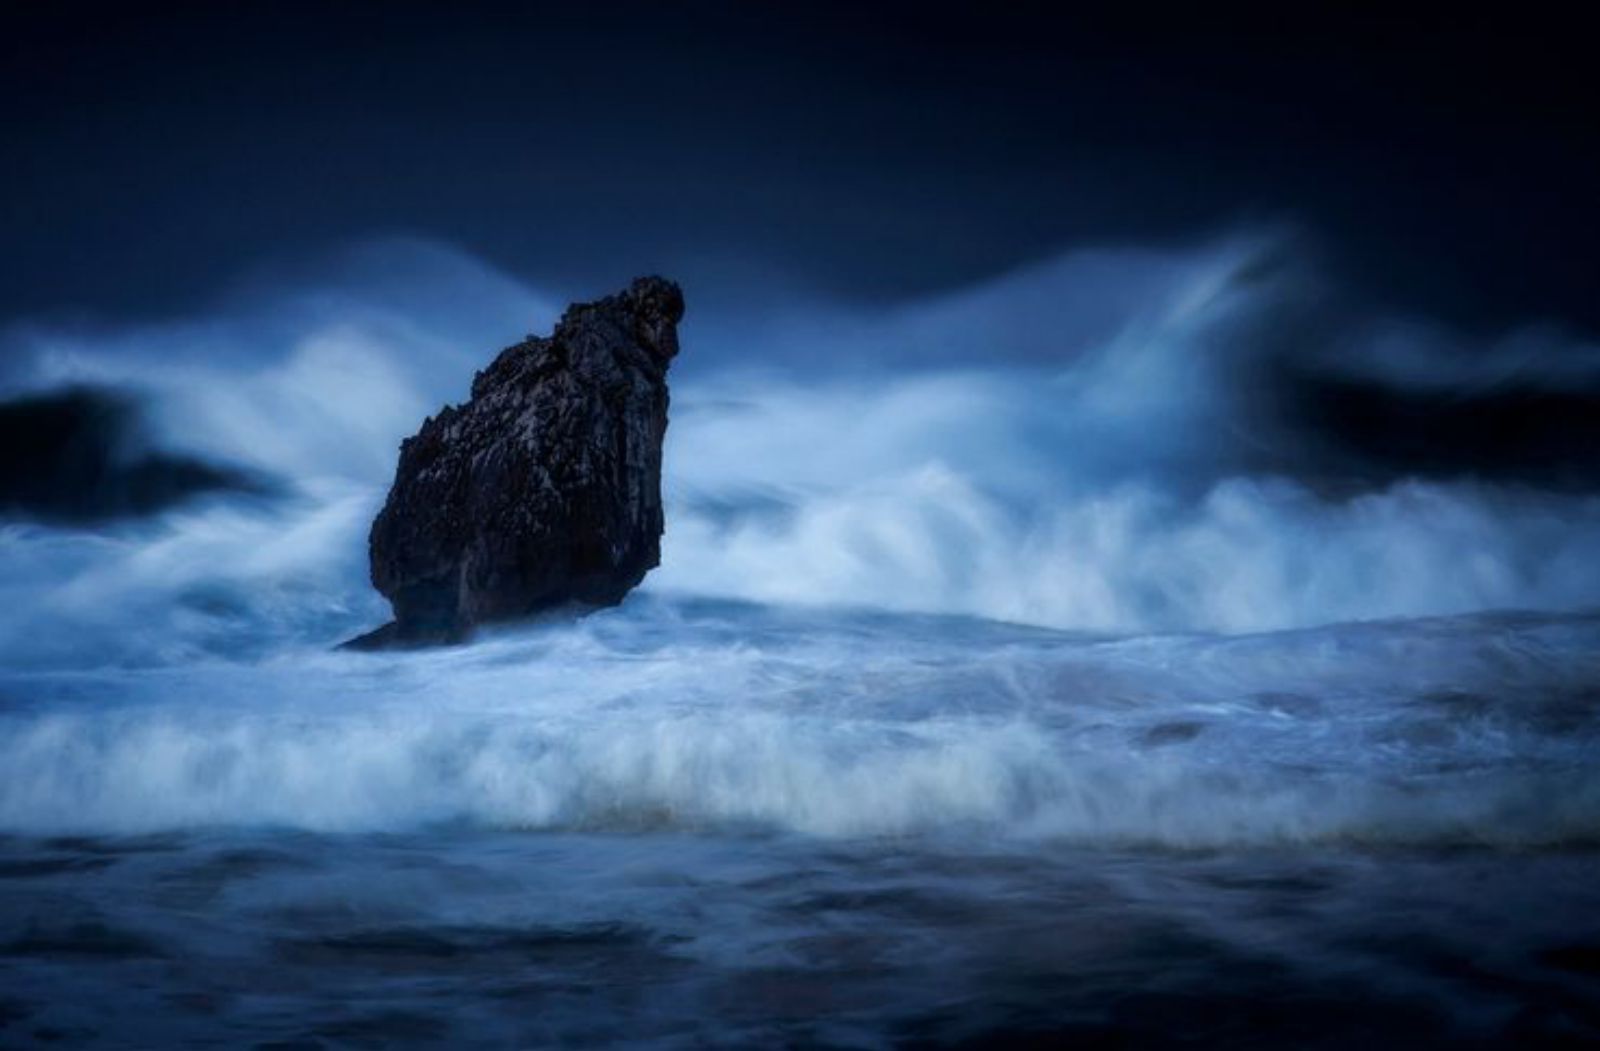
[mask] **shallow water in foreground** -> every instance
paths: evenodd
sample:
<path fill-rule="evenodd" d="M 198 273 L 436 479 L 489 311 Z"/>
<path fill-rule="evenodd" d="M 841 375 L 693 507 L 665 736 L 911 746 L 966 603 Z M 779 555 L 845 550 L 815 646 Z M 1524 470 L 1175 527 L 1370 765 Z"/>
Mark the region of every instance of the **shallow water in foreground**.
<path fill-rule="evenodd" d="M 8 840 L 1 849 L 5 1043 L 53 1040 L 163 1046 L 185 1043 L 383 1046 L 405 1041 L 522 1046 L 613 1043 L 872 1046 L 1033 1039 L 1332 1044 L 1594 1036 L 1600 1024 L 1600 894 L 1594 853 L 1331 849 L 1191 853 L 914 842 L 821 843 L 787 836 L 469 832 L 403 834 L 201 833 L 120 839 Z"/>
<path fill-rule="evenodd" d="M 0 1045 L 180 1046 L 592 1045 L 861 1047 L 993 1043 L 1349 1045 L 1600 1040 L 1600 617 L 1493 615 L 1350 625 L 1265 635 L 1102 638 L 955 618 L 780 609 L 645 597 L 576 625 L 510 632 L 455 651 L 377 657 L 292 648 L 265 659 L 5 673 L 0 688 Z"/>

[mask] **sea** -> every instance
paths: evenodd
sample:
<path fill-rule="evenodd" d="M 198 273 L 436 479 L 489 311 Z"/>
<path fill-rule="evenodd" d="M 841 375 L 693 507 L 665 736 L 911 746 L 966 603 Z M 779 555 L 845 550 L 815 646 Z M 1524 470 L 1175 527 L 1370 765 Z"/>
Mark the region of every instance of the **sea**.
<path fill-rule="evenodd" d="M 386 489 L 398 440 L 469 383 L 474 362 L 552 316 L 550 300 L 443 247 L 380 245 L 291 289 L 248 286 L 204 315 L 126 328 L 12 328 L 14 392 L 92 385 L 134 392 L 147 408 L 150 443 L 258 471 L 271 485 L 203 495 L 136 519 L 0 523 L 0 1047 L 1290 1047 L 1579 1046 L 1600 1041 L 1600 501 L 1582 492 L 1438 472 L 1362 473 L 1259 408 L 1250 318 L 1280 309 L 1232 242 L 1185 252 L 1078 256 L 895 314 L 743 317 L 691 304 L 673 384 L 663 564 L 619 608 L 495 628 L 458 647 L 380 654 L 335 650 L 388 612 L 366 581 L 365 530 Z M 1397 327 L 1369 365 L 1397 385 L 1438 379 L 1433 343 Z M 1046 330 L 1087 348 L 1046 359 L 1034 344 Z M 1116 288 L 1119 296 L 1056 297 L 1059 288 Z"/>

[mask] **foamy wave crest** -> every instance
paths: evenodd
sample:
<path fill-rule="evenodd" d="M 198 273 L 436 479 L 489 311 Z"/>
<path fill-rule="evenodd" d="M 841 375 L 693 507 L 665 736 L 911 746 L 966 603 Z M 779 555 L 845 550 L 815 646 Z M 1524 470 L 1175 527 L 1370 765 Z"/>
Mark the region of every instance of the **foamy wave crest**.
<path fill-rule="evenodd" d="M 718 516 L 686 505 L 674 515 L 663 568 L 650 582 L 654 588 L 724 595 L 748 600 L 960 613 L 1063 628 L 1120 632 L 1207 630 L 1233 632 L 1269 630 L 1351 620 L 1448 614 L 1490 609 L 1574 610 L 1593 606 L 1600 595 L 1600 498 L 1507 492 L 1486 485 L 1406 482 L 1344 500 L 1324 499 L 1288 479 L 1228 479 L 1191 501 L 1142 483 L 1020 508 L 946 465 L 933 464 L 907 474 L 794 498 L 775 507 Z"/>
<path fill-rule="evenodd" d="M 805 303 L 768 325 L 691 304 L 674 381 L 666 465 L 669 512 L 663 566 L 646 580 L 649 591 L 772 602 L 959 614 L 1090 631 L 1260 631 L 1352 620 L 1510 608 L 1573 611 L 1600 604 L 1600 502 L 1583 485 L 1542 489 L 1447 472 L 1422 479 L 1335 447 L 1290 411 L 1309 390 L 1284 362 L 1431 398 L 1508 382 L 1580 389 L 1600 375 L 1600 353 L 1533 330 L 1468 349 L 1429 326 L 1323 307 L 1327 292 L 1271 238 L 1236 237 L 1182 251 L 1078 252 L 982 286 L 868 315 L 833 304 Z M 278 478 L 283 497 L 201 500 L 149 520 L 76 533 L 19 525 L 0 527 L 0 661 L 15 667 L 165 664 L 215 654 L 258 656 L 288 647 L 330 645 L 381 622 L 384 607 L 365 581 L 365 530 L 389 480 L 397 443 L 434 407 L 461 394 L 493 349 L 550 324 L 552 299 L 468 259 L 430 246 L 385 244 L 323 272 L 237 292 L 207 316 L 113 332 L 11 328 L 15 389 L 89 382 L 131 387 L 150 398 L 159 443 Z"/>
<path fill-rule="evenodd" d="M 95 721 L 57 716 L 11 731 L 0 746 L 0 827 L 11 832 L 149 832 L 212 826 L 258 825 L 324 831 L 396 830 L 444 822 L 532 829 L 678 827 L 773 830 L 828 837 L 985 832 L 1096 845 L 1222 846 L 1327 841 L 1536 845 L 1600 839 L 1600 783 L 1591 772 L 1506 770 L 1398 784 L 1283 769 L 1218 768 L 1210 758 L 1151 751 L 1105 754 L 1063 741 L 1027 722 L 988 726 L 955 719 L 902 727 L 806 722 L 760 714 L 696 714 L 602 719 L 580 729 L 525 720 L 378 717 L 329 723 L 246 718 L 215 721 L 146 717 Z"/>
<path fill-rule="evenodd" d="M 1600 737 L 1600 622 L 1572 618 L 1426 621 L 1233 638 L 1162 638 L 1109 642 L 959 619 L 762 613 L 750 607 L 655 606 L 645 602 L 570 627 L 506 634 L 465 651 L 397 657 L 304 656 L 252 666 L 220 663 L 149 672 L 10 676 L 0 686 L 0 831 L 146 832 L 207 826 L 261 825 L 332 831 L 399 829 L 441 823 L 532 829 L 702 827 L 836 837 L 962 834 L 1181 847 L 1342 840 L 1403 843 L 1552 844 L 1600 839 L 1600 781 L 1589 758 Z"/>

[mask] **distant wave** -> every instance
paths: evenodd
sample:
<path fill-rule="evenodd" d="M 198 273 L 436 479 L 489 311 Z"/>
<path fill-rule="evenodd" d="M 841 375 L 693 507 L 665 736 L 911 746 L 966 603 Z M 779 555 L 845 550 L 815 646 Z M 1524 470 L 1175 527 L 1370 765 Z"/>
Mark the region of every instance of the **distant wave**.
<path fill-rule="evenodd" d="M 1600 502 L 1575 461 L 1544 470 L 1546 430 L 1506 428 L 1493 458 L 1463 436 L 1461 406 L 1494 407 L 1493 420 L 1520 421 L 1561 392 L 1557 422 L 1578 418 L 1600 374 L 1600 351 L 1538 328 L 1475 343 L 1415 320 L 1386 317 L 1328 287 L 1282 237 L 1235 236 L 1190 249 L 1077 252 L 974 288 L 868 315 L 837 304 L 797 303 L 777 316 L 697 310 L 692 288 L 667 443 L 668 528 L 663 563 L 646 590 L 776 603 L 960 614 L 1093 632 L 1260 631 L 1375 618 L 1453 614 L 1494 609 L 1579 610 L 1600 605 Z M 289 282 L 244 287 L 204 315 L 115 331 L 14 326 L 5 334 L 11 393 L 93 384 L 133 391 L 152 407 L 152 438 L 161 448 L 286 481 L 274 501 L 211 496 L 141 521 L 73 531 L 0 524 L 0 664 L 16 667 L 171 664 L 216 655 L 257 658 L 289 647 L 330 644 L 382 620 L 382 604 L 366 585 L 365 530 L 388 482 L 398 442 L 438 405 L 457 398 L 493 350 L 549 323 L 554 300 L 438 245 L 387 242 Z M 1432 419 L 1445 437 L 1421 460 L 1412 445 Z M 1351 441 L 1370 409 L 1384 441 Z"/>
<path fill-rule="evenodd" d="M 1407 481 L 1345 498 L 1323 497 L 1289 478 L 1228 478 L 1187 500 L 1150 483 L 1129 483 L 1093 493 L 1056 496 L 1017 506 L 984 485 L 982 478 L 937 463 L 844 487 L 773 494 L 730 512 L 715 504 L 682 503 L 669 511 L 674 522 L 653 588 L 785 603 L 860 605 L 902 610 L 959 613 L 1062 628 L 1126 633 L 1198 630 L 1242 633 L 1375 618 L 1437 615 L 1491 609 L 1585 609 L 1600 597 L 1600 497 L 1507 490 L 1485 484 Z"/>

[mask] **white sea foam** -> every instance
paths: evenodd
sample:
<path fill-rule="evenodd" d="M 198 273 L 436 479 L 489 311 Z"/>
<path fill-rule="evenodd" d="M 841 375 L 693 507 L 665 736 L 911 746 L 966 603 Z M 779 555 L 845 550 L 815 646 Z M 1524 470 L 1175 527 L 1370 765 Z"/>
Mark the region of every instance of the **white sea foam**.
<path fill-rule="evenodd" d="M 1236 640 L 1171 638 L 1116 644 L 953 621 L 819 614 L 815 619 L 776 619 L 744 607 L 704 609 L 642 602 L 575 628 L 513 633 L 465 652 L 392 658 L 302 655 L 254 666 L 228 663 L 130 674 L 14 676 L 2 683 L 13 702 L 0 720 L 0 830 L 134 832 L 239 824 L 340 831 L 413 828 L 441 822 L 526 829 L 675 827 L 780 831 L 832 837 L 972 833 L 1095 844 L 1157 844 L 1180 847 L 1338 840 L 1525 844 L 1588 841 L 1600 834 L 1600 781 L 1583 758 L 1600 732 L 1596 624 L 1578 621 L 1451 621 L 1330 629 Z"/>
<path fill-rule="evenodd" d="M 1600 499 L 1508 493 L 1480 485 L 1403 482 L 1347 500 L 1327 501 L 1288 479 L 1223 479 L 1195 500 L 1181 500 L 1150 485 L 1132 484 L 1023 510 L 1011 509 L 969 477 L 938 463 L 902 475 L 795 499 L 777 512 L 718 519 L 688 507 L 677 512 L 656 587 L 776 602 L 858 604 L 905 610 L 954 612 L 1064 628 L 1126 632 L 1177 630 L 1257 631 L 1350 620 L 1516 608 L 1579 609 L 1592 606 L 1600 590 Z"/>
<path fill-rule="evenodd" d="M 822 305 L 761 331 L 747 318 L 696 318 L 692 298 L 666 450 L 669 523 L 664 562 L 647 589 L 761 601 L 968 614 L 1070 629 L 1257 631 L 1350 620 L 1510 608 L 1572 611 L 1600 598 L 1600 502 L 1468 481 L 1397 480 L 1361 495 L 1336 497 L 1259 467 L 1288 442 L 1252 388 L 1264 348 L 1250 333 L 1303 292 L 1304 276 L 1261 277 L 1262 240 L 1237 238 L 1185 252 L 1078 253 L 980 287 L 870 317 Z M 328 643 L 370 626 L 383 612 L 365 582 L 365 526 L 381 498 L 397 443 L 434 405 L 458 396 L 491 349 L 550 323 L 549 299 L 462 257 L 424 246 L 387 245 L 308 285 L 241 291 L 207 317 L 110 333 L 17 329 L 8 337 L 31 368 L 13 380 L 27 387 L 89 380 L 132 385 L 153 398 L 160 437 L 188 451 L 244 463 L 283 478 L 296 495 L 285 502 L 202 502 L 147 522 L 91 536 L 12 526 L 0 533 L 0 658 L 11 664 L 157 663 L 209 652 L 260 653 L 291 639 Z M 1409 384 L 1450 371 L 1440 332 L 1391 321 L 1341 350 L 1351 366 Z M 1554 352 L 1554 337 L 1531 332 L 1461 357 L 1479 373 L 1556 360 L 1566 378 L 1594 355 Z M 773 343 L 733 353 L 739 337 L 764 332 Z M 874 372 L 863 360 L 899 362 Z"/>
<path fill-rule="evenodd" d="M 736 327 L 691 313 L 674 382 L 664 563 L 627 607 L 572 628 L 517 631 L 461 652 L 373 658 L 325 654 L 327 645 L 379 623 L 385 612 L 365 580 L 365 530 L 384 490 L 395 444 L 438 402 L 460 396 L 489 349 L 549 324 L 545 299 L 468 262 L 434 257 L 470 309 L 396 293 L 392 275 L 332 294 L 248 295 L 209 320 L 116 333 L 13 332 L 33 357 L 24 387 L 88 380 L 132 384 L 153 398 L 161 438 L 188 451 L 243 462 L 290 483 L 282 499 L 206 499 L 148 520 L 90 532 L 9 524 L 0 542 L 0 830 L 148 831 L 222 823 L 356 831 L 455 822 L 518 828 L 704 826 L 839 836 L 924 835 L 960 829 L 1091 843 L 1258 844 L 1322 840 L 1568 842 L 1596 837 L 1594 626 L 1583 617 L 1521 622 L 1469 615 L 1489 609 L 1580 611 L 1600 598 L 1600 501 L 1463 480 L 1398 480 L 1346 497 L 1260 466 L 1283 440 L 1248 383 L 1260 346 L 1236 337 L 1285 292 L 1245 278 L 1250 246 L 1233 242 L 1189 253 L 1082 256 L 866 322 L 843 310 L 773 327 L 774 344 L 735 361 Z M 1115 644 L 992 622 L 1133 636 L 1151 632 L 1254 632 L 1443 613 L 1468 616 L 1231 639 L 1137 638 Z M 1436 333 L 1385 365 L 1370 345 L 1361 368 L 1438 375 Z M 871 347 L 902 363 L 891 373 L 851 362 Z M 1102 290 L 1089 314 L 1081 297 L 1050 295 L 1079 281 Z"/>

